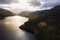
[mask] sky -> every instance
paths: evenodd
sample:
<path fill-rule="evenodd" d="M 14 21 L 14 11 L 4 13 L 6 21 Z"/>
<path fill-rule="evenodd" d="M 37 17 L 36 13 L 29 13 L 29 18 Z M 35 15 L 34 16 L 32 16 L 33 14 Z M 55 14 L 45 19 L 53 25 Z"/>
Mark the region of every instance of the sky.
<path fill-rule="evenodd" d="M 41 10 L 41 9 L 49 9 L 57 5 L 60 5 L 60 0 L 0 0 L 0 8 L 2 7 L 2 8 L 6 8 L 10 10 L 12 9 L 12 10 L 17 12 L 19 9 L 21 12 L 22 10 L 28 10 L 28 11 L 37 11 L 37 10 Z M 5 4 L 9 4 L 9 6 Z M 4 6 L 1 6 L 1 4 Z M 27 3 L 28 2 L 28 3 Z M 4 4 L 4 5 L 3 4 Z M 22 4 L 23 4 L 23 5 Z M 9 8 L 10 8 L 10 9 Z M 15 10 L 16 9 L 16 10 Z"/>
<path fill-rule="evenodd" d="M 48 6 L 52 6 L 60 4 L 60 0 L 52 0 L 54 1 L 50 0 L 32 0 L 33 3 L 34 2 L 32 5 L 39 6 L 43 5 L 40 3 L 43 2 L 45 4 L 43 6 L 47 7 Z M 8 4 L 12 2 L 14 2 L 14 3 L 18 1 L 16 0 L 0 0 L 0 4 Z M 30 0 L 30 1 L 31 1 L 31 0 Z"/>
<path fill-rule="evenodd" d="M 8 4 L 14 2 L 14 3 L 18 1 L 15 0 L 0 0 L 0 4 Z"/>

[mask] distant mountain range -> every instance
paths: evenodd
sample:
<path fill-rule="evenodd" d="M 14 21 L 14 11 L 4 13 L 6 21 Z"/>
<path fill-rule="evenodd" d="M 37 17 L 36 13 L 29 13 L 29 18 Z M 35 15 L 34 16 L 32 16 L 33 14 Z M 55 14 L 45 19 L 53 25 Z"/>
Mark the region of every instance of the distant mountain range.
<path fill-rule="evenodd" d="M 0 20 L 3 19 L 8 16 L 11 16 L 16 15 L 10 11 L 9 11 L 5 9 L 0 8 Z"/>

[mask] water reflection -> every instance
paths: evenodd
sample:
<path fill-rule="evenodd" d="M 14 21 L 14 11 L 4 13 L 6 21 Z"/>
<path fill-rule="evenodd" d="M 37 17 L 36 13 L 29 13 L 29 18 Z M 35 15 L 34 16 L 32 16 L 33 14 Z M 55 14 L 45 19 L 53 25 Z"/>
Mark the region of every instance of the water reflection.
<path fill-rule="evenodd" d="M 0 34 L 1 32 L 0 36 L 1 40 L 35 40 L 34 36 L 30 33 L 24 31 L 20 29 L 19 28 L 20 25 L 24 24 L 24 22 L 28 21 L 28 18 L 23 17 L 19 16 L 9 16 L 11 17 L 6 17 L 5 19 L 1 21 L 0 26 Z M 1 25 L 2 22 L 2 27 Z M 1 30 L 1 28 L 2 28 L 2 29 Z"/>
<path fill-rule="evenodd" d="M 28 18 L 19 16 L 9 16 L 11 17 L 6 17 L 5 20 L 4 18 L 5 24 L 10 24 L 15 26 L 19 26 L 23 24 L 28 21 Z"/>

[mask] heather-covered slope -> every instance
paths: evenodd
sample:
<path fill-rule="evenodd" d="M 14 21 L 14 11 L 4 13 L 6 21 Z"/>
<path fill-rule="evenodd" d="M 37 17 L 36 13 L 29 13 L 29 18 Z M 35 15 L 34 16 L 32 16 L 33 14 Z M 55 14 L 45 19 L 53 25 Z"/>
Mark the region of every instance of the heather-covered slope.
<path fill-rule="evenodd" d="M 44 10 L 40 11 L 32 12 L 33 16 L 30 15 L 31 17 L 30 21 L 26 22 L 25 24 L 20 27 L 21 29 L 29 32 L 34 34 L 36 36 L 37 40 L 60 40 L 60 6 L 57 6 L 49 10 Z M 35 17 L 36 15 L 36 19 Z M 38 15 L 38 16 L 37 17 L 37 15 Z M 35 18 L 35 19 L 34 20 L 34 18 Z M 32 21 L 32 19 L 33 19 L 33 20 Z"/>

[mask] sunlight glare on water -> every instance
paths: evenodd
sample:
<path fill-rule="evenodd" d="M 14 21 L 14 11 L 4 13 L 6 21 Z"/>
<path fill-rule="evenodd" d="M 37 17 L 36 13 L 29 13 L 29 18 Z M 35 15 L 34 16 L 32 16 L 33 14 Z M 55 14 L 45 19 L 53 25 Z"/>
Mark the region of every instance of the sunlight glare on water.
<path fill-rule="evenodd" d="M 10 40 L 8 39 L 15 40 L 35 40 L 34 36 L 31 34 L 25 31 L 24 31 L 21 29 L 19 27 L 24 24 L 24 23 L 28 21 L 28 18 L 20 16 L 8 16 L 10 17 L 6 17 L 3 21 L 3 25 L 5 25 L 1 27 L 1 24 L 0 27 L 1 29 L 2 27 L 1 32 L 2 35 L 1 35 L 4 40 L 7 40 L 5 39 Z M 2 33 L 2 31 L 3 31 L 3 32 Z"/>
<path fill-rule="evenodd" d="M 28 18 L 19 16 L 13 16 L 5 18 L 5 24 L 11 24 L 17 26 L 19 26 L 23 24 L 28 21 Z"/>

